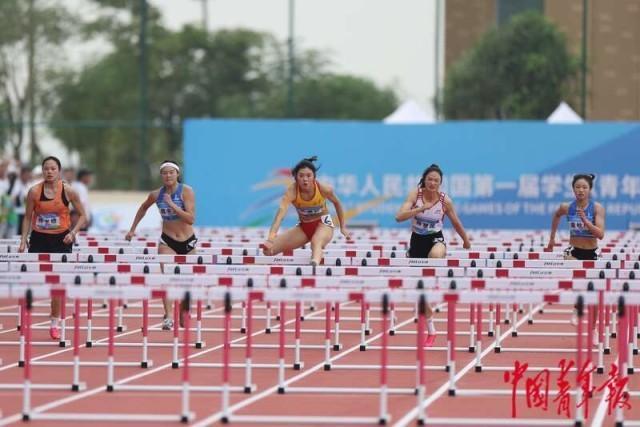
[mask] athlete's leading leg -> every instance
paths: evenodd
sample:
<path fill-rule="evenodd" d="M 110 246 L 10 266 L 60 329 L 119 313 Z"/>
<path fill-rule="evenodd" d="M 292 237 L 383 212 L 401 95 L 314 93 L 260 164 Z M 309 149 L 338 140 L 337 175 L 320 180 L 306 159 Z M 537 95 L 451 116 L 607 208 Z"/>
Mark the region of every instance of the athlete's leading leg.
<path fill-rule="evenodd" d="M 162 301 L 163 301 L 164 311 L 164 315 L 162 327 L 163 330 L 171 330 L 173 326 L 172 315 L 172 309 L 171 302 L 165 296 Z M 158 255 L 176 255 L 176 252 L 168 246 L 162 243 L 158 245 Z M 164 273 L 164 264 L 162 262 L 160 266 L 163 273 Z"/>
<path fill-rule="evenodd" d="M 269 256 L 273 256 L 285 251 L 299 248 L 308 242 L 307 236 L 299 226 L 296 226 L 284 232 L 277 236 L 269 247 L 265 247 L 263 251 L 264 255 Z"/>
<path fill-rule="evenodd" d="M 312 259 L 311 260 L 316 265 L 320 265 L 323 255 L 323 250 L 326 245 L 330 242 L 333 237 L 333 233 L 334 231 L 333 227 L 328 226 L 320 222 L 311 240 Z"/>

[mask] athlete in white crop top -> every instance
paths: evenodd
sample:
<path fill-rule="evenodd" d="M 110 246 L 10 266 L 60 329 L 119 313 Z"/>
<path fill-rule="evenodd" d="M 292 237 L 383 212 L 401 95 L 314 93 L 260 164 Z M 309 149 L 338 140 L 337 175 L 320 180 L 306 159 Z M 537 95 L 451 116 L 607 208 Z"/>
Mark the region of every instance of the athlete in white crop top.
<path fill-rule="evenodd" d="M 470 249 L 470 242 L 465 230 L 457 215 L 451 199 L 444 193 L 439 191 L 442 180 L 442 171 L 437 165 L 432 164 L 424 172 L 417 188 L 411 191 L 396 215 L 396 220 L 400 222 L 411 219 L 412 234 L 410 243 L 409 258 L 444 258 L 446 254 L 446 246 L 442 232 L 444 217 L 448 217 L 456 231 L 463 240 L 463 248 Z M 431 346 L 435 343 L 436 333 L 432 318 L 432 311 L 428 306 L 426 315 L 428 334 L 425 342 L 425 346 Z"/>

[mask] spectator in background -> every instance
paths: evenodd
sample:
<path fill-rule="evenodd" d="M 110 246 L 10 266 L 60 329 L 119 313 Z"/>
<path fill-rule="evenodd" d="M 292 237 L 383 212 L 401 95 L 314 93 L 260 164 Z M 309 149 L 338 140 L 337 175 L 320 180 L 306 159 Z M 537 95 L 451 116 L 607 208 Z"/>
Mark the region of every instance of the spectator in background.
<path fill-rule="evenodd" d="M 20 171 L 20 175 L 13 186 L 11 193 L 12 203 L 13 201 L 14 211 L 17 216 L 17 233 L 22 235 L 22 226 L 25 213 L 26 203 L 26 198 L 29 190 L 32 185 L 32 169 L 28 166 L 23 166 Z"/>
<path fill-rule="evenodd" d="M 76 172 L 74 168 L 70 167 L 68 167 L 63 169 L 62 174 L 63 180 L 67 183 L 71 185 L 75 180 L 76 176 Z"/>
<path fill-rule="evenodd" d="M 77 180 L 73 184 L 73 188 L 76 192 L 85 210 L 86 216 L 87 218 L 84 226 L 80 231 L 87 231 L 91 225 L 92 219 L 91 210 L 89 200 L 89 189 L 92 185 L 93 181 L 93 173 L 87 169 L 79 169 L 77 176 Z M 78 217 L 78 213 L 74 208 L 71 213 L 71 218 L 72 224 L 76 223 Z"/>
<path fill-rule="evenodd" d="M 42 168 L 39 164 L 32 169 L 32 179 L 30 183 L 29 184 L 29 188 L 43 180 L 43 177 Z"/>
<path fill-rule="evenodd" d="M 9 195 L 11 182 L 8 176 L 9 161 L 3 159 L 0 163 L 0 238 L 8 237 L 10 233 L 10 223 L 12 207 L 11 201 Z"/>
<path fill-rule="evenodd" d="M 0 194 L 6 194 L 9 187 L 8 170 L 9 165 L 9 161 L 3 159 L 0 163 Z"/>

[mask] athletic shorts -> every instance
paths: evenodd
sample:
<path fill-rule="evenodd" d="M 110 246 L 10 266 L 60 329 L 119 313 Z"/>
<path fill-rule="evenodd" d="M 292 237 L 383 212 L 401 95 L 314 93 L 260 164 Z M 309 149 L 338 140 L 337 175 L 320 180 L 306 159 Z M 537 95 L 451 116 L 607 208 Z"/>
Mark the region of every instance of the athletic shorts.
<path fill-rule="evenodd" d="M 331 215 L 323 215 L 323 216 L 315 220 L 308 222 L 300 222 L 298 225 L 302 230 L 305 234 L 310 241 L 314 235 L 317 228 L 321 223 L 330 227 L 334 229 L 334 225 L 332 221 Z"/>
<path fill-rule="evenodd" d="M 565 256 L 570 256 L 579 260 L 597 260 L 598 258 L 597 249 L 585 249 L 577 248 L 570 246 L 564 250 Z"/>
<path fill-rule="evenodd" d="M 164 244 L 173 250 L 176 254 L 181 255 L 185 255 L 189 253 L 194 250 L 197 242 L 197 238 L 193 235 L 186 240 L 181 242 L 174 239 L 170 237 L 166 234 L 162 232 L 160 240 L 160 244 Z"/>
<path fill-rule="evenodd" d="M 63 233 L 51 234 L 32 231 L 29 240 L 29 253 L 72 253 L 73 243 L 69 244 L 65 244 L 63 240 L 70 231 L 66 229 Z"/>
<path fill-rule="evenodd" d="M 423 235 L 412 233 L 410 240 L 409 255 L 410 258 L 428 258 L 428 255 L 435 244 L 440 243 L 446 246 L 442 232 L 440 230 L 439 232 Z"/>

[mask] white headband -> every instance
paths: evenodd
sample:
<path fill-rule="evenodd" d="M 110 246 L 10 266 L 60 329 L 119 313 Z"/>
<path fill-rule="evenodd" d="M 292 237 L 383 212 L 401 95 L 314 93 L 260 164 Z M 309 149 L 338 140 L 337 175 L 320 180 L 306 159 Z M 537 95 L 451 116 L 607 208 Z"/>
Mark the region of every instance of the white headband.
<path fill-rule="evenodd" d="M 179 173 L 180 169 L 177 164 L 176 164 L 172 162 L 165 162 L 160 165 L 160 170 L 161 172 L 163 168 L 168 166 L 173 168 L 177 170 Z"/>

